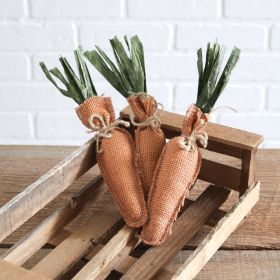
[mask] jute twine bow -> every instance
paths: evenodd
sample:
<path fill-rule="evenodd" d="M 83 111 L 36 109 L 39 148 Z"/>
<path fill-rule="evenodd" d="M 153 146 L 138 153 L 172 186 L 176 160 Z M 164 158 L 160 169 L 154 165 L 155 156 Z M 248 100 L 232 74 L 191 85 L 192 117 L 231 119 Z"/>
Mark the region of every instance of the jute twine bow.
<path fill-rule="evenodd" d="M 180 146 L 184 149 L 188 151 L 190 151 L 194 149 L 196 143 L 200 143 L 200 145 L 204 148 L 206 148 L 208 143 L 208 135 L 204 130 L 209 118 L 209 114 L 203 114 L 197 121 L 191 133 L 191 135 L 186 137 L 183 142 L 180 143 Z M 229 109 L 235 112 L 235 114 L 239 112 L 235 109 L 229 106 L 221 106 L 216 108 L 212 109 L 210 113 L 212 113 L 215 111 L 222 109 Z"/>
<path fill-rule="evenodd" d="M 112 133 L 113 129 L 114 129 L 120 125 L 122 125 L 126 127 L 130 127 L 130 123 L 126 121 L 120 120 L 115 120 L 114 122 L 107 125 L 106 124 L 102 116 L 101 116 L 97 114 L 93 114 L 89 117 L 88 122 L 93 132 L 96 132 L 95 136 L 94 134 L 93 140 L 96 141 L 96 149 L 97 153 L 101 153 L 102 151 L 100 148 L 100 142 L 103 138 L 107 138 L 107 139 L 112 137 Z M 100 124 L 100 127 L 94 124 L 94 120 L 95 118 L 99 120 Z"/>
<path fill-rule="evenodd" d="M 143 97 L 146 98 L 148 97 L 153 99 L 155 106 L 155 111 L 153 115 L 147 118 L 142 122 L 136 122 L 132 116 L 130 116 L 130 120 L 133 125 L 137 127 L 149 127 L 149 126 L 154 129 L 156 129 L 160 128 L 161 122 L 161 117 L 163 113 L 164 109 L 162 104 L 156 101 L 156 100 L 153 96 L 149 95 L 146 93 L 137 93 L 133 95 L 135 95 L 139 97 Z M 159 114 L 158 109 L 160 109 L 160 113 Z"/>
<path fill-rule="evenodd" d="M 195 146 L 196 143 L 200 143 L 200 145 L 204 148 L 206 148 L 208 143 L 208 135 L 206 131 L 204 131 L 204 129 L 207 123 L 209 117 L 208 114 L 204 114 L 201 118 L 199 118 L 195 124 L 190 136 L 185 137 L 185 139 L 181 142 L 179 143 L 181 148 L 185 150 L 190 151 L 194 150 Z"/>

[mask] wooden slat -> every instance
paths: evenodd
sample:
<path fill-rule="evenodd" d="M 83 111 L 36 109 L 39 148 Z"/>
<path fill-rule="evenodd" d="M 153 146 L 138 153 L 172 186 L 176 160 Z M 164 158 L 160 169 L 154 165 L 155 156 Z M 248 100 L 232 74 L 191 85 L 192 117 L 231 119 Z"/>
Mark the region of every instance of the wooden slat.
<path fill-rule="evenodd" d="M 126 258 L 130 257 L 129 255 L 133 250 L 140 242 L 139 238 L 135 236 L 132 240 L 128 242 L 126 246 L 113 258 L 111 262 L 106 265 L 95 279 L 96 280 L 106 279 L 113 269 L 121 272 L 123 271 L 119 270 L 119 266 L 121 266 L 121 264 Z M 85 256 L 85 259 L 89 261 L 94 257 L 95 257 L 98 252 L 103 248 L 104 248 L 104 245 L 98 244 Z"/>
<path fill-rule="evenodd" d="M 256 155 L 257 151 L 256 149 L 251 151 L 245 150 L 243 150 L 242 155 L 242 166 L 241 170 L 240 187 L 240 196 L 242 196 L 246 191 L 251 184 L 256 181 L 255 173 L 255 169 Z"/>
<path fill-rule="evenodd" d="M 129 226 L 125 226 L 96 254 L 86 265 L 85 265 L 73 279 L 74 280 L 85 280 L 96 279 L 104 270 L 110 263 L 127 245 L 135 236 L 136 230 L 128 227 Z"/>
<path fill-rule="evenodd" d="M 215 143 L 221 143 L 227 145 L 228 149 L 223 151 L 225 152 L 230 151 L 230 146 L 242 149 L 246 149 L 250 150 L 254 149 L 263 141 L 263 137 L 260 135 L 241 130 L 220 125 L 219 124 L 209 123 L 207 126 L 207 131 L 209 138 L 209 142 Z M 184 116 L 179 114 L 168 112 L 165 111 L 162 117 L 162 128 L 166 130 L 170 133 L 175 132 L 174 135 L 178 135 L 181 131 Z M 121 113 L 121 117 L 127 119 L 132 113 L 130 107 L 126 107 Z"/>
<path fill-rule="evenodd" d="M 99 175 L 90 183 L 86 186 L 69 201 L 65 205 L 54 212 L 40 224 L 35 228 L 26 236 L 20 240 L 3 256 L 1 258 L 14 264 L 20 265 L 28 259 L 37 251 L 42 247 L 53 237 L 66 225 L 72 220 L 85 208 L 88 203 L 92 203 L 96 201 L 99 197 L 103 195 L 105 191 L 105 185 L 101 176 Z"/>
<path fill-rule="evenodd" d="M 226 241 L 221 248 L 240 249 L 280 249 L 280 224 L 274 222 L 279 220 L 280 212 L 280 150 L 274 149 L 268 150 L 264 149 L 260 149 L 257 154 L 256 171 L 256 178 L 261 181 L 261 192 L 260 199 L 256 206 L 238 229 Z M 35 146 L 31 147 L 19 146 L 0 146 L 0 203 L 7 201 L 14 196 L 27 185 L 34 180 L 62 158 L 71 153 L 76 147 L 58 147 Z M 1 245 L 6 247 L 17 242 L 21 238 L 40 223 L 46 217 L 64 203 L 66 197 L 70 197 L 94 177 L 98 173 L 94 170 L 91 170 L 71 186 L 64 194 L 59 196 L 55 202 L 50 204 L 46 208 L 42 210 L 4 241 L 6 243 Z M 71 231 L 81 225 L 96 209 L 101 207 L 103 203 L 102 201 L 97 205 L 93 205 L 85 209 L 81 214 L 81 218 L 75 220 L 67 227 Z M 212 160 L 226 164 L 232 165 L 232 158 L 219 154 L 213 153 Z M 198 180 L 191 192 L 192 198 L 197 196 L 208 184 Z M 199 234 L 187 244 L 192 248 L 200 243 Z M 227 204 L 230 205 L 238 197 L 234 194 Z M 104 198 L 109 199 L 109 195 L 106 193 Z M 206 231 L 203 226 L 200 231 Z M 36 169 L 31 167 L 36 165 Z"/>
<path fill-rule="evenodd" d="M 230 192 L 229 190 L 214 186 L 209 186 L 201 195 L 179 218 L 173 227 L 173 234 L 167 238 L 164 244 L 159 247 L 154 247 L 150 249 L 135 263 L 121 279 L 132 279 L 136 280 L 143 279 L 147 280 L 150 279 L 175 256 L 178 251 L 183 247 L 198 230 L 203 223 L 212 215 L 214 211 L 224 203 L 228 197 Z"/>
<path fill-rule="evenodd" d="M 280 274 L 280 250 L 218 250 L 216 253 L 197 276 L 195 280 L 225 280 L 229 279 L 240 280 L 254 280 L 261 279 L 272 280 L 277 279 Z M 156 276 L 156 280 L 170 280 L 170 279 L 182 264 L 182 261 L 186 260 L 193 252 L 192 250 L 183 250 L 178 253 L 174 259 L 162 270 Z M 120 263 L 112 266 L 112 269 L 116 270 L 121 273 L 125 273 L 138 259 L 127 255 L 127 257 L 123 258 Z M 28 269 L 35 265 L 34 264 L 38 262 L 39 257 L 35 256 L 28 264 Z M 41 249 L 40 251 L 42 255 L 46 255 L 49 251 L 49 249 Z M 119 259 L 122 252 L 113 260 Z M 0 249 L 0 254 L 4 252 L 6 249 Z M 5 280 L 9 280 L 9 278 L 5 278 Z M 106 277 L 100 278 L 105 279 Z"/>
<path fill-rule="evenodd" d="M 63 228 L 61 229 L 60 229 L 58 233 L 48 241 L 48 245 L 49 244 L 55 247 L 57 246 L 67 238 L 71 235 L 71 231 L 67 230 Z"/>
<path fill-rule="evenodd" d="M 246 192 L 224 218 L 222 218 L 214 228 L 210 232 L 205 238 L 194 252 L 184 263 L 177 272 L 171 279 L 178 280 L 190 280 L 195 278 L 195 277 L 215 253 L 221 245 L 228 237 L 237 227 L 254 206 L 257 202 L 259 198 L 260 188 L 260 182 L 250 188 Z"/>
<path fill-rule="evenodd" d="M 259 279 L 268 280 L 274 280 L 279 279 L 280 271 L 280 250 L 266 250 L 262 251 L 246 250 L 219 250 L 195 278 L 195 280 L 229 280 L 255 280 Z M 171 278 L 181 265 L 183 260 L 189 257 L 192 251 L 185 250 L 178 253 L 178 254 L 166 268 L 156 275 L 155 280 L 170 280 Z"/>
<path fill-rule="evenodd" d="M 1 260 L 0 261 L 0 280 L 51 280 L 43 275 L 40 275 L 38 274 L 25 269 L 19 266 L 14 265 L 8 262 Z"/>
<path fill-rule="evenodd" d="M 61 243 L 41 261 L 35 266 L 34 266 L 32 270 L 38 273 L 45 275 L 50 278 L 53 279 L 58 277 L 64 273 L 86 254 L 97 240 L 115 225 L 120 219 L 120 215 L 115 206 L 109 201 L 103 206 L 102 210 L 98 212 L 94 215 L 82 226 L 78 228 L 67 238 Z"/>
<path fill-rule="evenodd" d="M 240 169 L 209 160 L 203 159 L 200 171 L 198 177 L 200 179 L 208 182 L 214 184 L 230 188 L 234 190 L 239 191 L 240 179 L 241 173 Z"/>
<path fill-rule="evenodd" d="M 0 209 L 0 242 L 46 205 L 91 167 L 96 163 L 95 154 L 95 144 L 90 140 L 71 154 L 32 184 L 6 204 Z"/>

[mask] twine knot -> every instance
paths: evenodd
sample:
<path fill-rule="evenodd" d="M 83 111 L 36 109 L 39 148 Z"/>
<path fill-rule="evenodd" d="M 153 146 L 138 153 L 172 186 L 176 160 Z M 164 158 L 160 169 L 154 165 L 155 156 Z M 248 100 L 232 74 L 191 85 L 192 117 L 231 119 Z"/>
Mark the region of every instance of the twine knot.
<path fill-rule="evenodd" d="M 96 133 L 93 138 L 94 141 L 96 141 L 96 149 L 97 153 L 101 153 L 102 151 L 100 148 L 100 142 L 103 138 L 107 138 L 107 139 L 112 137 L 112 132 L 117 126 L 122 125 L 126 127 L 130 127 L 130 123 L 126 121 L 120 120 L 115 120 L 114 122 L 107 125 L 105 122 L 103 117 L 97 114 L 93 114 L 89 117 L 88 121 L 89 125 L 93 132 L 97 132 Z M 100 126 L 94 124 L 94 119 L 98 120 L 100 124 Z"/>
<path fill-rule="evenodd" d="M 142 122 L 136 122 L 132 116 L 130 116 L 130 120 L 133 125 L 137 127 L 146 127 L 150 126 L 151 128 L 155 129 L 159 128 L 161 124 L 160 117 L 156 115 L 154 115 L 147 118 L 147 119 Z"/>
<path fill-rule="evenodd" d="M 208 135 L 206 131 L 204 129 L 208 121 L 209 116 L 207 115 L 209 114 L 205 114 L 200 118 L 198 118 L 190 135 L 185 137 L 183 141 L 179 143 L 180 147 L 185 150 L 190 151 L 194 150 L 196 143 L 198 143 L 204 148 L 206 148 L 208 143 Z"/>
<path fill-rule="evenodd" d="M 196 142 L 200 143 L 203 148 L 206 148 L 208 143 L 208 135 L 205 131 L 201 131 L 197 132 L 193 131 L 190 136 L 187 137 L 180 143 L 180 147 L 185 150 L 190 151 L 194 150 L 195 146 Z"/>
<path fill-rule="evenodd" d="M 141 122 L 137 122 L 135 121 L 133 116 L 130 116 L 130 120 L 133 125 L 137 127 L 149 127 L 149 126 L 154 129 L 156 129 L 160 128 L 161 124 L 161 119 L 164 109 L 162 103 L 157 102 L 155 98 L 152 96 L 147 94 L 147 93 L 142 92 L 140 93 L 135 93 L 134 95 L 139 97 L 146 98 L 152 98 L 154 102 L 155 106 L 153 115 L 148 117 L 143 121 Z"/>

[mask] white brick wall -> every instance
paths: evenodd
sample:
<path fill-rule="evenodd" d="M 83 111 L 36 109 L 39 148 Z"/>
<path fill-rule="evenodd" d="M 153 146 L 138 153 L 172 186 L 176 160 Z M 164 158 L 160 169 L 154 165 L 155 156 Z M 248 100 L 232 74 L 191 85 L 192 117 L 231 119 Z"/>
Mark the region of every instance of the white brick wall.
<path fill-rule="evenodd" d="M 196 50 L 208 42 L 217 39 L 229 48 L 237 44 L 243 51 L 240 61 L 226 90 L 216 106 L 230 106 L 238 110 L 237 114 L 225 109 L 218 110 L 213 115 L 213 120 L 225 124 L 257 132 L 265 135 L 265 147 L 280 147 L 280 131 L 278 127 L 280 118 L 280 1 L 275 0 L 81 0 L 0 0 L 0 144 L 80 144 L 90 137 L 75 115 L 74 110 L 76 105 L 73 101 L 62 96 L 46 79 L 38 66 L 38 61 L 43 60 L 50 66 L 58 65 L 58 58 L 61 53 L 74 62 L 71 51 L 80 44 L 86 49 L 90 49 L 96 44 L 107 50 L 109 49 L 108 37 L 139 34 L 145 45 L 149 92 L 155 96 L 167 109 L 183 113 L 190 102 L 194 102 L 197 88 Z M 112 97 L 117 110 L 126 105 L 126 100 L 114 91 L 91 66 L 89 66 L 97 88 L 101 93 L 105 92 Z"/>

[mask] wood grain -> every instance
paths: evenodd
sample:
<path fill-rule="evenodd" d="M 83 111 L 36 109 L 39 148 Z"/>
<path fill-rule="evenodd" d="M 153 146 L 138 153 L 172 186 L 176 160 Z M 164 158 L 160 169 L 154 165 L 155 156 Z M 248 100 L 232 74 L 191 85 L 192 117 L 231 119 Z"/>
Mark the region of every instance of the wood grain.
<path fill-rule="evenodd" d="M 280 223 L 274 223 L 279 220 L 280 214 L 280 150 L 264 150 L 260 149 L 257 154 L 256 167 L 256 178 L 261 181 L 261 189 L 260 200 L 242 225 L 228 239 L 221 248 L 242 249 L 280 249 Z M 0 146 L 0 204 L 2 205 L 17 194 L 69 154 L 77 147 L 45 146 Z M 66 200 L 72 198 L 70 197 L 99 173 L 98 169 L 94 168 L 73 184 L 55 200 L 48 205 L 4 241 L 3 246 L 13 244 L 26 234 L 56 209 L 64 204 Z M 90 206 L 86 211 L 82 212 L 81 217 L 70 224 L 67 228 L 71 230 L 79 226 L 87 220 L 90 215 L 101 208 L 104 202 L 102 202 Z M 212 160 L 237 167 L 237 159 L 214 153 L 211 159 Z M 190 247 L 197 246 L 201 240 L 210 229 L 205 225 L 189 243 Z M 192 191 L 191 196 L 195 197 L 205 188 L 206 184 L 198 181 Z M 111 199 L 108 193 L 105 200 Z"/>
<path fill-rule="evenodd" d="M 132 280 L 130 279 L 146 280 L 150 279 L 163 267 L 169 263 L 179 250 L 183 248 L 184 246 L 197 231 L 201 225 L 205 223 L 209 216 L 226 201 L 230 192 L 229 190 L 215 186 L 210 186 L 201 194 L 197 200 L 192 203 L 174 224 L 172 236 L 168 236 L 165 242 L 159 247 L 152 247 L 132 266 L 122 278 L 123 279 Z"/>
<path fill-rule="evenodd" d="M 74 280 L 89 280 L 98 278 L 110 264 L 114 259 L 133 239 L 137 230 L 128 227 L 125 225 L 99 252 L 83 267 L 73 279 Z M 135 241 L 134 245 L 138 243 Z"/>
<path fill-rule="evenodd" d="M 263 136 L 238 129 L 237 129 L 213 123 L 210 122 L 207 126 L 207 131 L 209 139 L 209 142 L 221 143 L 226 145 L 236 147 L 234 148 L 246 149 L 251 150 L 255 148 L 263 141 Z M 181 133 L 181 129 L 184 117 L 183 115 L 178 114 L 165 111 L 162 116 L 162 126 L 163 130 L 169 130 L 166 132 L 173 136 L 175 134 Z M 132 111 L 128 105 L 121 113 L 121 117 L 127 119 L 131 115 L 133 115 Z M 228 147 L 228 149 L 224 150 L 226 152 L 232 150 Z M 176 133 L 170 133 L 171 130 Z"/>
<path fill-rule="evenodd" d="M 196 280 L 254 280 L 258 279 L 267 280 L 275 280 L 279 279 L 280 271 L 280 250 L 263 250 L 259 251 L 251 250 L 219 250 L 206 265 L 196 278 Z M 157 276 L 157 280 L 169 280 L 168 276 L 173 275 L 185 259 L 190 256 L 193 252 L 192 250 L 185 250 L 179 252 L 169 265 L 167 265 L 165 270 L 160 272 Z M 114 264 L 111 267 L 123 273 L 135 262 L 135 258 L 130 257 L 122 258 L 122 254 L 120 254 L 121 263 Z M 51 249 L 41 249 L 37 255 L 25 264 L 24 267 L 28 269 L 32 268 L 41 258 L 49 253 Z M 0 249 L 0 254 L 2 254 L 8 249 Z M 7 280 L 8 278 L 3 279 Z"/>
<path fill-rule="evenodd" d="M 245 217 L 254 206 L 259 199 L 260 187 L 260 183 L 258 182 L 250 187 L 231 210 L 226 214 L 210 232 L 204 239 L 198 247 L 194 252 L 182 265 L 176 273 L 171 279 L 178 280 L 190 280 L 194 279 L 201 270 L 216 252 L 221 245 L 237 227 L 241 223 Z"/>
<path fill-rule="evenodd" d="M 196 277 L 195 280 L 255 280 L 259 279 L 266 280 L 278 280 L 280 273 L 280 251 L 276 250 L 257 251 L 247 250 L 241 250 L 229 251 L 219 250 L 211 259 Z M 169 280 L 171 275 L 175 273 L 181 264 L 193 251 L 180 251 L 177 255 L 166 268 L 167 272 L 164 271 L 156 276 L 158 280 Z"/>
<path fill-rule="evenodd" d="M 41 248 L 49 241 L 66 225 L 72 220 L 79 215 L 80 212 L 90 203 L 96 202 L 105 192 L 105 184 L 101 176 L 97 176 L 92 182 L 87 185 L 69 201 L 63 207 L 59 208 L 55 211 L 41 223 L 36 227 L 29 234 L 25 236 L 18 242 L 4 255 L 0 257 L 2 259 L 10 262 L 14 264 L 20 265 L 26 261 L 31 256 Z"/>
<path fill-rule="evenodd" d="M 82 258 L 93 246 L 93 244 L 115 225 L 121 218 L 119 213 L 117 210 L 115 205 L 108 201 L 104 206 L 102 210 L 95 215 L 94 215 L 84 224 L 76 229 L 50 253 L 48 255 L 32 268 L 32 270 L 40 274 L 46 275 L 48 278 L 55 279 L 60 276 L 70 268 Z"/>
<path fill-rule="evenodd" d="M 25 280 L 50 280 L 50 279 L 44 276 L 27 270 L 19 266 L 14 265 L 8 262 L 1 260 L 0 261 L 0 280 L 8 280 L 6 279 L 13 280 L 20 280 L 18 279 Z"/>
<path fill-rule="evenodd" d="M 36 213 L 62 192 L 78 178 L 96 163 L 96 160 L 94 150 L 95 145 L 91 140 L 80 147 L 67 157 L 30 185 L 23 191 L 14 197 L 0 209 L 0 242 L 4 239 L 12 232 L 18 228 Z"/>

